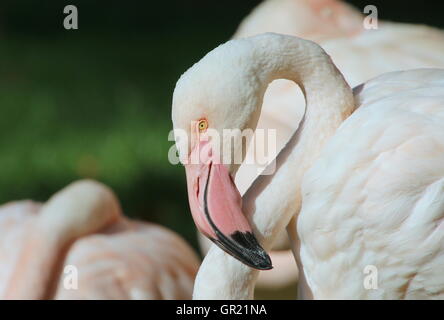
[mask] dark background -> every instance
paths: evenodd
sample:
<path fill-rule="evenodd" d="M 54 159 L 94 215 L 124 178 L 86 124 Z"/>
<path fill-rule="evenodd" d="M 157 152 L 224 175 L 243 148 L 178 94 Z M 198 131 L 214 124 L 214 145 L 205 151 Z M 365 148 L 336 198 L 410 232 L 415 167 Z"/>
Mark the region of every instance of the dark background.
<path fill-rule="evenodd" d="M 184 71 L 211 49 L 230 38 L 241 21 L 260 1 L 205 1 L 201 0 L 175 1 L 61 1 L 1 0 L 0 8 L 0 203 L 26 198 L 44 201 L 52 194 L 73 180 L 86 177 L 97 179 L 109 185 L 116 191 L 127 215 L 161 223 L 178 232 L 195 245 L 195 230 L 188 208 L 183 167 L 169 165 L 167 154 L 172 143 L 166 139 L 171 128 L 170 105 L 175 82 Z M 444 28 L 444 10 L 442 1 L 348 1 L 362 10 L 368 3 L 378 6 L 380 19 L 414 23 L 422 23 Z M 63 28 L 63 8 L 69 4 L 76 5 L 79 11 L 79 30 L 68 31 Z"/>

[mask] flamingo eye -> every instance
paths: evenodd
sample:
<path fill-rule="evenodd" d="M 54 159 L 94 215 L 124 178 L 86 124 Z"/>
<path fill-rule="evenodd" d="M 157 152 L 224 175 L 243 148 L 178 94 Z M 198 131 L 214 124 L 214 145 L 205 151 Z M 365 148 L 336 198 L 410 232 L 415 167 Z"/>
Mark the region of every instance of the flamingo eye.
<path fill-rule="evenodd" d="M 204 132 L 208 127 L 208 123 L 206 119 L 201 119 L 200 121 L 199 119 L 198 126 L 199 132 Z"/>

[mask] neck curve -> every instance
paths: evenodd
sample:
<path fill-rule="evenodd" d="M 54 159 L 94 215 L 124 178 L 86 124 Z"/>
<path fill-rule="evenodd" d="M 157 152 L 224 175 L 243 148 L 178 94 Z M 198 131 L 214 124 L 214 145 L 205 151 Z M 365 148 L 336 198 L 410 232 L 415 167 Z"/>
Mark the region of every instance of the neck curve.
<path fill-rule="evenodd" d="M 301 89 L 306 99 L 306 111 L 298 129 L 276 159 L 274 175 L 260 175 L 243 196 L 243 210 L 250 222 L 258 239 L 266 250 L 270 250 L 274 240 L 279 233 L 284 231 L 293 216 L 299 213 L 301 202 L 300 188 L 303 175 L 315 160 L 329 137 L 333 135 L 342 122 L 354 111 L 355 105 L 352 91 L 329 57 L 321 47 L 313 42 L 293 37 L 274 34 L 266 34 L 243 40 L 253 42 L 255 62 L 255 73 L 260 84 L 256 94 L 262 98 L 269 83 L 277 79 L 293 80 Z M 250 268 L 213 246 L 205 258 L 196 279 L 193 299 L 252 299 L 258 271 Z M 224 277 L 216 276 L 214 268 L 219 275 L 223 273 Z M 297 253 L 297 244 L 293 244 Z M 207 290 L 206 283 L 211 285 Z"/>
<path fill-rule="evenodd" d="M 59 283 L 60 274 L 62 273 L 65 259 L 71 245 L 80 238 L 96 232 L 102 231 L 118 222 L 121 218 L 120 207 L 114 194 L 105 186 L 93 181 L 81 180 L 70 185 L 57 193 L 44 205 L 32 224 L 28 226 L 26 237 L 13 272 L 6 287 L 5 299 L 24 299 L 28 300 L 43 299 L 50 299 L 54 297 Z"/>

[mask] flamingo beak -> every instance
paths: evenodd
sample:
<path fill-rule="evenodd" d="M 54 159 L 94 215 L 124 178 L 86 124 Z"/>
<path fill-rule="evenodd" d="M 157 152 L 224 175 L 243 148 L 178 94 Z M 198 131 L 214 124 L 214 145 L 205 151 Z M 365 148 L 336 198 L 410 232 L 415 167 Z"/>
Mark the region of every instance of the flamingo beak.
<path fill-rule="evenodd" d="M 189 202 L 192 215 L 198 229 L 206 236 L 226 252 L 245 264 L 255 269 L 264 270 L 272 269 L 271 259 L 256 239 L 248 222 L 242 211 L 242 199 L 226 166 L 217 161 L 210 151 L 209 156 L 204 163 L 194 164 L 189 163 L 185 165 L 186 171 Z M 198 150 L 203 148 L 196 148 L 192 153 Z"/>

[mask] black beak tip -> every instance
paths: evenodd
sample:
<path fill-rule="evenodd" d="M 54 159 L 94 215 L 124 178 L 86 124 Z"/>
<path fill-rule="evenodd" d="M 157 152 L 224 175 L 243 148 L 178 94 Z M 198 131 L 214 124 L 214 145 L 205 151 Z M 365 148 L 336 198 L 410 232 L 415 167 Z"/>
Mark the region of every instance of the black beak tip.
<path fill-rule="evenodd" d="M 252 267 L 259 270 L 269 270 L 273 269 L 272 262 L 268 254 L 264 251 L 263 250 L 264 255 L 259 259 L 258 259 L 252 263 Z"/>
<path fill-rule="evenodd" d="M 257 245 L 252 252 L 254 253 L 251 257 L 250 262 L 252 267 L 257 269 L 260 270 L 269 270 L 273 268 L 271 259 L 267 253 L 256 241 Z"/>
<path fill-rule="evenodd" d="M 225 236 L 219 232 L 216 232 L 218 240 L 212 239 L 215 243 L 225 251 L 243 263 L 253 268 L 260 270 L 269 270 L 273 268 L 271 259 L 264 249 L 260 245 L 257 240 L 251 232 L 243 232 L 237 231 L 229 236 Z"/>

